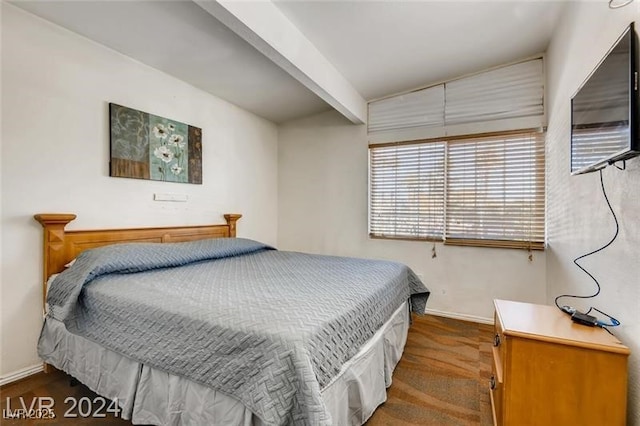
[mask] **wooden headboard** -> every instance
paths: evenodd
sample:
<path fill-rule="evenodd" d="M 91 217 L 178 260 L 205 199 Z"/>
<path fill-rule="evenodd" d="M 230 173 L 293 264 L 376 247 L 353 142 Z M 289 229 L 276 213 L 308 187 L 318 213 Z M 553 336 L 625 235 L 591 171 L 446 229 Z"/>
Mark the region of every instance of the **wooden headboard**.
<path fill-rule="evenodd" d="M 239 214 L 225 214 L 226 224 L 194 226 L 143 228 L 86 230 L 78 230 L 66 231 L 65 226 L 76 218 L 76 214 L 58 214 L 46 213 L 33 216 L 44 227 L 43 286 L 43 302 L 46 302 L 46 282 L 51 275 L 63 271 L 66 264 L 75 258 L 83 250 L 112 244 L 128 242 L 158 242 L 162 243 L 190 241 L 208 238 L 236 237 L 236 222 L 243 216 Z"/>

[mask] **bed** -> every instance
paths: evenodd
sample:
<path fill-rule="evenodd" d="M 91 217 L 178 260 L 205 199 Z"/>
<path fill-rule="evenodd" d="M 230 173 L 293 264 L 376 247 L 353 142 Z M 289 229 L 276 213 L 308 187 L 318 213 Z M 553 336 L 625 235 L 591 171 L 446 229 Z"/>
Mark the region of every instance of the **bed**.
<path fill-rule="evenodd" d="M 71 214 L 42 214 L 34 216 L 44 227 L 44 272 L 43 295 L 47 313 L 37 350 L 45 362 L 72 375 L 100 395 L 118 400 L 123 416 L 135 424 L 340 425 L 362 425 L 385 399 L 392 373 L 405 344 L 411 310 L 422 313 L 430 292 L 408 267 L 399 263 L 279 251 L 268 245 L 236 237 L 236 222 L 242 215 L 227 214 L 223 225 L 81 231 L 66 231 L 65 226 L 76 217 Z"/>

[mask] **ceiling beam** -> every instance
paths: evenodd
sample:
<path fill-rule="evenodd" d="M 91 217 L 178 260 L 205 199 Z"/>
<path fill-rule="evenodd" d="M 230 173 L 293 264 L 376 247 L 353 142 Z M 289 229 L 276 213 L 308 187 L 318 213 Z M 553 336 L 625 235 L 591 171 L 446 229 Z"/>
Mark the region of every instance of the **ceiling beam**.
<path fill-rule="evenodd" d="M 355 124 L 366 123 L 367 105 L 364 99 L 342 75 L 282 12 L 270 1 L 247 2 L 239 1 L 193 0 L 201 7 L 250 44 L 277 65 Z"/>

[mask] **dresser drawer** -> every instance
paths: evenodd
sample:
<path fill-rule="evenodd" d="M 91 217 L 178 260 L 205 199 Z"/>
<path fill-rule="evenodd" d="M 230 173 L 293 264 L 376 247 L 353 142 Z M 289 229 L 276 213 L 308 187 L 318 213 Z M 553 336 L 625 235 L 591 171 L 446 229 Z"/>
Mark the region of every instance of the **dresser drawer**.
<path fill-rule="evenodd" d="M 496 368 L 496 361 L 494 357 L 494 361 L 492 365 L 492 373 L 489 384 L 490 392 L 491 406 L 492 410 L 493 422 L 495 426 L 499 426 L 503 424 L 503 403 L 504 391 L 503 393 L 504 384 L 498 380 L 498 372 Z"/>
<path fill-rule="evenodd" d="M 494 425 L 498 426 L 503 424 L 503 405 L 504 387 L 505 355 L 504 332 L 496 312 L 494 320 L 494 338 L 492 344 L 492 373 L 489 385 L 493 419 Z"/>
<path fill-rule="evenodd" d="M 500 384 L 504 383 L 504 373 L 506 365 L 506 345 L 504 332 L 497 314 L 496 312 L 494 320 L 494 335 L 492 351 L 493 361 L 493 366 L 495 378 Z"/>

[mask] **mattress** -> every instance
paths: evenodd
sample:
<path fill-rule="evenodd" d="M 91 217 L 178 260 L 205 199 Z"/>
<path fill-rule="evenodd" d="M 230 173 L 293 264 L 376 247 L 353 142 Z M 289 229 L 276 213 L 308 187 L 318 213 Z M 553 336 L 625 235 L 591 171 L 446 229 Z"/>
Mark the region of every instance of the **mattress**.
<path fill-rule="evenodd" d="M 70 333 L 61 322 L 48 317 L 43 328 L 40 345 L 47 362 L 71 375 L 100 395 L 118 401 L 124 419 L 131 420 L 133 424 L 176 425 L 225 425 L 262 426 L 264 422 L 237 399 L 183 377 L 171 374 L 123 356 L 83 337 Z M 367 421 L 377 407 L 386 400 L 386 388 L 391 385 L 393 371 L 401 357 L 406 341 L 409 324 L 409 307 L 406 301 L 395 311 L 391 317 L 358 352 L 355 356 L 345 363 L 337 376 L 321 390 L 322 399 L 331 417 L 332 425 L 361 425 Z"/>

